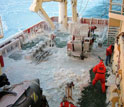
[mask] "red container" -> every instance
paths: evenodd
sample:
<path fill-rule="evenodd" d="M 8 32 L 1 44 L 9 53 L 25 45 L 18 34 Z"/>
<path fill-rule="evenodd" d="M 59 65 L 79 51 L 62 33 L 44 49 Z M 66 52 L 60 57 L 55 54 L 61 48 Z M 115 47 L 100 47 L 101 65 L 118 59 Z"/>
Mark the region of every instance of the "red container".
<path fill-rule="evenodd" d="M 1 67 L 4 67 L 4 62 L 3 57 L 4 56 L 0 55 L 0 61 Z"/>

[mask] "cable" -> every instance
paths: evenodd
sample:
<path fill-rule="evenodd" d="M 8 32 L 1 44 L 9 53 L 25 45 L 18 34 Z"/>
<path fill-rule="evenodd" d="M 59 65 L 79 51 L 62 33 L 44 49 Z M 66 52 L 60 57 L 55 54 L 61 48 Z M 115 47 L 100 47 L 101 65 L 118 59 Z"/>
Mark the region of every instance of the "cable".
<path fill-rule="evenodd" d="M 80 4 L 81 4 L 79 10 L 79 14 L 83 6 L 83 0 L 82 1 Z"/>
<path fill-rule="evenodd" d="M 107 8 L 109 4 L 106 4 L 105 9 L 105 10 L 101 16 L 100 14 L 100 18 L 101 18 L 107 14 L 108 13 L 108 9 Z M 104 2 L 104 4 L 105 4 L 105 3 Z"/>
<path fill-rule="evenodd" d="M 79 16 L 80 18 L 82 13 L 83 15 L 83 13 L 87 7 L 88 5 L 89 0 L 87 0 L 87 2 L 82 12 L 80 14 L 79 12 Z"/>

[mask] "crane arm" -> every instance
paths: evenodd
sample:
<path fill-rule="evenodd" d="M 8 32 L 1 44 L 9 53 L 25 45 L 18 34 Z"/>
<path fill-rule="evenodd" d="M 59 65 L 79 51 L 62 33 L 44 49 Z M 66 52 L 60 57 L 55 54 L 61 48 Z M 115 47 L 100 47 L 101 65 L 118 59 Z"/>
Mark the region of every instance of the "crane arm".
<path fill-rule="evenodd" d="M 42 7 L 41 9 L 40 7 L 39 12 L 41 12 L 44 17 L 46 21 L 47 23 L 48 21 L 49 26 L 53 29 L 55 29 L 55 27 L 52 21 Z"/>
<path fill-rule="evenodd" d="M 43 15 L 45 19 L 49 24 L 52 29 L 56 28 L 55 27 L 52 21 L 49 17 L 45 11 L 42 7 L 42 4 L 43 0 L 34 0 L 32 4 L 29 9 L 32 11 L 37 13 L 38 15 L 39 13 L 39 16 Z M 47 3 L 48 0 L 46 0 Z M 45 0 L 44 0 L 44 1 L 45 1 Z"/>
<path fill-rule="evenodd" d="M 77 22 L 77 0 L 71 0 L 72 8 L 72 18 L 73 22 Z"/>
<path fill-rule="evenodd" d="M 60 2 L 59 9 L 59 24 L 60 22 L 63 26 L 64 25 L 65 28 L 67 28 L 67 0 L 34 0 L 32 5 L 30 6 L 30 10 L 37 13 L 40 13 L 40 17 L 41 15 L 42 14 L 46 20 L 49 24 L 52 29 L 56 28 L 55 27 L 52 21 L 42 7 L 42 3 L 45 2 L 52 2 L 50 1 Z M 77 0 L 72 0 L 72 18 L 73 22 L 77 22 L 77 8 L 76 10 L 77 6 Z"/>

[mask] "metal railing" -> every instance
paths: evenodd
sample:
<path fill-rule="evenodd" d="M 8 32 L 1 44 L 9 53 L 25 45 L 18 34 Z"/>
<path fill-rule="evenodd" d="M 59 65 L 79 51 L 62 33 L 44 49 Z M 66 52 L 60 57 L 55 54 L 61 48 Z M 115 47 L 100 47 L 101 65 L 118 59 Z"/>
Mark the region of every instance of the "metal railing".
<path fill-rule="evenodd" d="M 116 3 L 111 0 L 110 1 L 110 3 L 109 12 L 117 14 L 124 15 L 124 0 L 122 0 L 122 3 Z M 114 7 L 116 8 L 113 8 Z M 119 8 L 120 8 L 120 9 L 119 10 Z"/>
<path fill-rule="evenodd" d="M 10 37 L 9 37 L 5 40 L 0 43 L 0 52 L 4 55 L 8 55 L 8 53 L 13 51 L 14 50 L 18 48 L 19 49 L 21 49 L 21 46 L 24 41 L 29 40 L 31 39 L 29 38 L 32 38 L 40 34 L 45 31 L 47 31 L 45 32 L 49 31 L 49 28 L 46 22 L 45 21 L 41 21 L 43 22 L 40 22 L 28 28 L 23 31 L 19 32 L 14 35 Z M 108 25 L 108 20 L 106 19 L 98 19 L 92 18 L 90 19 L 86 18 L 82 18 L 81 21 L 82 24 L 90 24 L 90 23 L 94 25 Z M 51 18 L 53 22 L 58 22 L 58 17 L 53 17 Z M 71 17 L 67 18 L 70 20 L 71 20 Z"/>

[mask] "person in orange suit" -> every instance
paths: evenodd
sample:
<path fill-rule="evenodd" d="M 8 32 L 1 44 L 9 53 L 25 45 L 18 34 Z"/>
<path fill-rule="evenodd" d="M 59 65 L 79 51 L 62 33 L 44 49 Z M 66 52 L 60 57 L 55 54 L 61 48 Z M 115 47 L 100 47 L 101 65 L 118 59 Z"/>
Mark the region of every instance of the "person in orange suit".
<path fill-rule="evenodd" d="M 111 60 L 112 52 L 113 54 L 114 47 L 115 46 L 111 45 L 106 49 L 106 56 L 105 65 L 108 66 L 108 62 L 110 65 Z"/>
<path fill-rule="evenodd" d="M 64 97 L 62 102 L 60 103 L 60 107 L 77 107 L 75 105 L 67 101 L 67 97 Z"/>
<path fill-rule="evenodd" d="M 92 82 L 93 87 L 96 83 L 96 82 L 100 80 L 102 89 L 102 91 L 104 94 L 106 90 L 105 87 L 105 78 L 106 68 L 102 60 L 100 60 L 99 64 L 97 64 L 93 69 L 94 74 L 95 72 L 95 77 Z"/>

